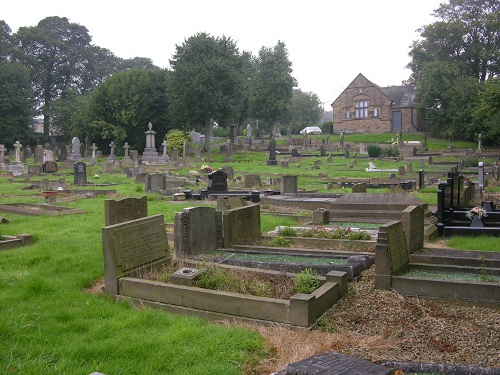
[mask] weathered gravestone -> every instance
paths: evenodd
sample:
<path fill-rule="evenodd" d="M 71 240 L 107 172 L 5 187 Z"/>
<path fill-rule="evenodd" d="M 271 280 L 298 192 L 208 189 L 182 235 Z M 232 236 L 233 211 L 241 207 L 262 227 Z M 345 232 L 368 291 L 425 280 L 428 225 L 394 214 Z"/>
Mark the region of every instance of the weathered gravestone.
<path fill-rule="evenodd" d="M 222 213 L 210 207 L 194 207 L 190 208 L 186 208 L 181 212 L 175 213 L 174 224 L 174 258 L 181 258 L 185 256 L 196 255 L 211 251 L 223 247 L 222 224 Z"/>
<path fill-rule="evenodd" d="M 314 225 L 321 225 L 328 224 L 330 221 L 330 213 L 329 211 L 324 209 L 325 208 L 319 208 L 312 212 L 313 213 L 312 217 L 312 221 Z"/>
<path fill-rule="evenodd" d="M 352 193 L 366 193 L 367 191 L 367 187 L 366 183 L 362 182 L 363 183 L 357 183 L 353 184 L 352 189 Z"/>
<path fill-rule="evenodd" d="M 221 169 L 217 170 L 208 174 L 208 183 L 207 190 L 213 192 L 223 192 L 228 191 L 227 176 L 226 172 L 225 172 Z"/>
<path fill-rule="evenodd" d="M 234 170 L 232 166 L 222 166 L 221 169 L 225 172 L 227 176 L 227 180 L 232 180 L 234 177 Z"/>
<path fill-rule="evenodd" d="M 8 165 L 8 169 L 12 174 L 13 177 L 19 177 L 23 175 L 24 173 L 24 165 L 22 164 L 15 164 L 11 165 Z"/>
<path fill-rule="evenodd" d="M 123 222 L 135 220 L 140 218 L 147 217 L 147 195 L 140 198 L 127 198 L 116 200 L 105 200 L 105 226 L 115 225 Z"/>
<path fill-rule="evenodd" d="M 142 268 L 155 268 L 170 262 L 169 249 L 165 223 L 163 215 L 155 215 L 104 227 L 102 229 L 102 236 L 104 259 L 105 293 L 118 294 L 119 290 L 119 278 Z"/>
<path fill-rule="evenodd" d="M 389 289 L 391 286 L 391 275 L 398 275 L 405 272 L 409 262 L 409 258 L 403 226 L 401 221 L 393 221 L 379 227 L 379 232 L 375 252 L 375 287 L 378 289 Z"/>
<path fill-rule="evenodd" d="M 236 208 L 244 207 L 250 204 L 249 202 L 242 197 L 226 196 L 218 196 L 217 199 L 217 211 L 224 211 Z"/>
<path fill-rule="evenodd" d="M 55 162 L 51 161 L 45 161 L 42 166 L 42 169 L 43 173 L 56 173 L 58 170 L 58 166 Z"/>
<path fill-rule="evenodd" d="M 327 352 L 294 363 L 288 364 L 285 370 L 279 372 L 280 375 L 390 375 L 394 374 L 394 370 L 368 361 L 346 356 L 335 352 Z"/>
<path fill-rule="evenodd" d="M 253 175 L 249 174 L 244 176 L 244 187 L 247 188 L 261 187 L 261 184 L 260 175 Z"/>
<path fill-rule="evenodd" d="M 402 222 L 406 240 L 406 244 L 409 254 L 411 254 L 419 250 L 423 247 L 424 243 L 424 210 L 421 206 L 411 205 L 406 208 L 402 213 Z"/>
<path fill-rule="evenodd" d="M 223 212 L 223 231 L 224 247 L 228 247 L 233 244 L 251 243 L 259 240 L 261 234 L 260 215 L 260 205 L 256 204 L 229 210 Z"/>
<path fill-rule="evenodd" d="M 149 174 L 145 176 L 145 182 L 146 192 L 150 193 L 153 192 L 162 192 L 166 190 L 166 175 L 164 174 Z"/>
<path fill-rule="evenodd" d="M 85 185 L 87 182 L 87 167 L 85 162 L 76 162 L 74 165 L 74 184 L 77 185 Z"/>
<path fill-rule="evenodd" d="M 292 175 L 284 175 L 281 178 L 280 194 L 293 193 L 297 193 L 298 189 L 297 191 L 298 176 Z"/>

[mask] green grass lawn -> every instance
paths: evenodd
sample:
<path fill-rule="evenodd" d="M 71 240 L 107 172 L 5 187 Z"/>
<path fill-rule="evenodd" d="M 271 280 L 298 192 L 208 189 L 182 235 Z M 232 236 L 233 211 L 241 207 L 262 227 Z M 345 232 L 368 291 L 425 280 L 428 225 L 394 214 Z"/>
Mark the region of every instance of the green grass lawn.
<path fill-rule="evenodd" d="M 85 291 L 103 276 L 103 264 L 101 230 L 104 224 L 104 200 L 108 197 L 97 197 L 60 204 L 65 206 L 85 209 L 86 213 L 67 216 L 24 216 L 0 212 L 0 216 L 8 218 L 9 223 L 0 225 L 0 235 L 33 234 L 35 242 L 32 246 L 0 252 L 0 369 L 2 374 L 88 374 L 97 371 L 107 374 L 242 374 L 247 363 L 267 354 L 263 350 L 263 339 L 257 333 L 239 328 L 225 327 L 192 317 L 168 314 L 161 311 L 134 307 L 123 301 L 118 302 L 106 295 L 91 293 Z M 370 173 L 365 171 L 369 160 L 361 159 L 351 168 L 352 160 L 334 156 L 333 165 L 319 170 L 311 169 L 315 158 L 300 160 L 300 168 L 292 164 L 290 168 L 268 167 L 265 162 L 268 153 L 238 153 L 232 159 L 251 158 L 252 163 L 232 163 L 236 175 L 254 173 L 266 177 L 277 177 L 284 174 L 297 175 L 300 189 L 328 192 L 325 181 L 318 180 L 318 173 L 324 173 L 331 177 L 387 177 L 387 172 Z M 44 203 L 39 190 L 29 190 L 30 182 L 8 182 L 5 173 L 0 171 L 0 203 Z M 119 185 L 99 188 L 117 190 L 117 198 L 144 195 L 144 186 L 120 174 L 102 175 L 97 181 L 92 178 L 94 173 L 101 173 L 102 166 L 88 167 L 88 180 L 94 182 L 113 182 Z M 204 202 L 173 202 L 160 195 L 149 194 L 148 199 L 148 215 L 163 214 L 168 223 L 173 223 L 175 212 Z M 297 221 L 266 213 L 261 219 L 262 233 L 273 229 L 279 225 L 296 226 Z M 491 243 L 485 239 L 465 245 L 455 245 L 451 240 L 448 246 L 467 246 L 484 250 L 499 246 L 496 237 Z M 225 164 L 222 155 L 213 151 L 203 163 L 218 168 Z M 418 198 L 435 205 L 436 192 L 431 189 L 417 193 Z M 378 168 L 396 168 L 395 161 L 375 161 Z M 178 170 L 174 174 L 187 175 L 191 169 L 198 170 L 202 162 L 195 166 Z M 64 171 L 68 184 L 73 181 L 72 171 Z M 353 135 L 346 138 L 346 142 L 352 142 L 360 135 Z M 363 141 L 369 143 L 381 135 Z M 430 138 L 427 145 L 435 144 Z M 339 189 L 346 193 L 350 189 Z"/>

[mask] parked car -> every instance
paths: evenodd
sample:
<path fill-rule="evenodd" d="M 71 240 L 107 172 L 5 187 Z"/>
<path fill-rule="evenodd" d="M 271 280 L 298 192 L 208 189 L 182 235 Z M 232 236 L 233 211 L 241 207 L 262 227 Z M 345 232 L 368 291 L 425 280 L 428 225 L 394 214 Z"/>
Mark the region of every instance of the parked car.
<path fill-rule="evenodd" d="M 302 134 L 322 134 L 322 130 L 317 126 L 310 126 L 305 128 L 298 133 Z"/>

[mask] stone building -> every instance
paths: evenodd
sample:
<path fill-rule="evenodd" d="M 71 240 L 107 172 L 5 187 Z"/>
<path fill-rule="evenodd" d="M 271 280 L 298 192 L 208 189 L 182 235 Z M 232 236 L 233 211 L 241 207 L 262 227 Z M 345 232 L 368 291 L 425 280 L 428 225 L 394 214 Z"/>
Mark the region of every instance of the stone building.
<path fill-rule="evenodd" d="M 416 87 L 411 85 L 399 86 L 380 87 L 370 81 L 360 73 L 332 104 L 334 116 L 334 128 L 336 132 L 345 132 L 349 133 L 356 132 L 384 133 L 391 132 L 418 132 L 421 127 L 421 120 L 416 105 Z"/>

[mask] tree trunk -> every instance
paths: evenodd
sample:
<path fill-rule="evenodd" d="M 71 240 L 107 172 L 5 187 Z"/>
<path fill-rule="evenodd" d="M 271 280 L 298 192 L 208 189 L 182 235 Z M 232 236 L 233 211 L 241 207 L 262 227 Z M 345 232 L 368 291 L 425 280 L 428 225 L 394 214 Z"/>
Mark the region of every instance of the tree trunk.
<path fill-rule="evenodd" d="M 210 141 L 211 125 L 211 121 L 212 120 L 208 119 L 206 120 L 205 121 L 205 133 L 204 150 L 205 152 L 209 152 L 210 150 Z"/>

